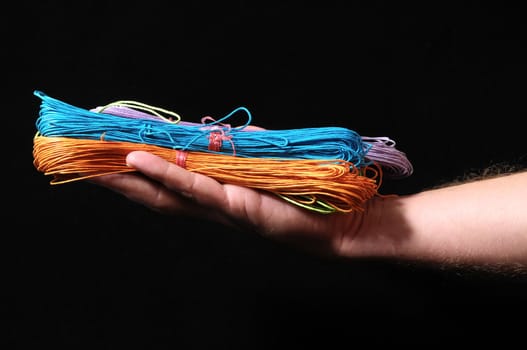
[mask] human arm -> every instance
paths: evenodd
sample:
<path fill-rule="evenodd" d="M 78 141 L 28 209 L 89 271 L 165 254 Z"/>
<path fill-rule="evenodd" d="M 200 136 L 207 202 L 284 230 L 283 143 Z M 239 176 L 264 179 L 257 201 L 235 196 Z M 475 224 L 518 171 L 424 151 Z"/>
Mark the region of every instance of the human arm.
<path fill-rule="evenodd" d="M 425 191 L 416 194 L 400 196 L 375 197 L 366 203 L 364 212 L 322 215 L 289 204 L 272 194 L 259 192 L 248 188 L 220 183 L 209 177 L 187 171 L 160 158 L 144 152 L 131 152 L 127 158 L 128 165 L 138 170 L 139 174 L 118 174 L 92 179 L 94 183 L 107 187 L 124 195 L 130 199 L 163 213 L 189 216 L 213 221 L 258 233 L 271 238 L 289 242 L 325 254 L 342 257 L 368 257 L 456 264 L 511 264 L 527 266 L 527 172 L 523 172 Z"/>
<path fill-rule="evenodd" d="M 381 217 L 371 232 L 358 235 L 352 245 L 342 251 L 353 251 L 353 244 L 361 246 L 373 244 L 380 249 L 375 255 L 390 256 L 399 259 L 436 262 L 449 265 L 476 266 L 520 266 L 527 267 L 527 172 L 515 173 L 460 183 L 409 195 L 377 200 Z M 406 232 L 403 239 L 396 241 L 384 239 L 377 241 L 372 239 L 376 232 L 387 232 L 393 235 L 398 228 Z M 365 248 L 364 252 L 371 252 L 375 247 Z"/>

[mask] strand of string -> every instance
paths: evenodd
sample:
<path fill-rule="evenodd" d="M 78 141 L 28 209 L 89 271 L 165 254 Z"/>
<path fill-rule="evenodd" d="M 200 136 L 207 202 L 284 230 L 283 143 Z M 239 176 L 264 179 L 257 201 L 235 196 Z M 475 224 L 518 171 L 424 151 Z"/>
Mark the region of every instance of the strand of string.
<path fill-rule="evenodd" d="M 142 113 L 144 118 L 149 118 L 153 117 L 153 120 L 161 120 L 166 121 L 172 123 L 179 123 L 182 119 L 180 115 L 172 111 L 159 107 L 136 101 L 130 100 L 120 100 L 108 104 L 95 110 L 96 112 L 101 113 L 105 112 L 108 108 L 121 108 L 122 110 L 135 111 L 146 111 L 150 113 Z"/>
<path fill-rule="evenodd" d="M 42 92 L 35 90 L 35 95 L 42 99 L 39 115 L 36 122 L 37 131 L 44 136 L 57 136 L 98 140 L 102 138 L 108 141 L 119 141 L 149 144 L 179 150 L 207 152 L 244 157 L 294 159 L 341 159 L 352 163 L 358 167 L 369 165 L 372 161 L 366 161 L 365 157 L 371 146 L 364 143 L 358 133 L 350 129 L 339 127 L 327 127 L 275 130 L 242 132 L 251 122 L 250 112 L 244 107 L 239 107 L 224 117 L 211 123 L 193 125 L 178 123 L 168 123 L 162 118 L 151 118 L 147 119 L 123 117 L 104 113 L 99 113 L 71 105 L 48 96 Z M 245 112 L 249 118 L 244 125 L 235 128 L 223 122 L 237 112 Z"/>
<path fill-rule="evenodd" d="M 285 160 L 266 158 L 248 158 L 191 151 L 181 151 L 153 145 L 118 141 L 109 141 L 42 136 L 37 132 L 34 138 L 33 156 L 35 168 L 46 175 L 54 176 L 50 184 L 61 184 L 109 174 L 136 171 L 126 165 L 126 155 L 133 150 L 146 150 L 191 171 L 209 176 L 220 182 L 238 185 L 273 193 L 292 203 L 305 208 L 322 213 L 362 211 L 364 203 L 378 193 L 383 173 L 375 165 L 359 168 L 349 162 L 339 159 L 315 160 L 307 159 Z"/>
<path fill-rule="evenodd" d="M 412 164 L 409 160 L 405 153 L 395 147 L 396 145 L 395 141 L 387 137 L 376 137 L 362 136 L 362 140 L 366 143 L 372 145 L 366 156 L 366 159 L 377 164 L 382 167 L 385 175 L 391 178 L 403 178 L 408 177 L 413 174 L 414 169 Z"/>

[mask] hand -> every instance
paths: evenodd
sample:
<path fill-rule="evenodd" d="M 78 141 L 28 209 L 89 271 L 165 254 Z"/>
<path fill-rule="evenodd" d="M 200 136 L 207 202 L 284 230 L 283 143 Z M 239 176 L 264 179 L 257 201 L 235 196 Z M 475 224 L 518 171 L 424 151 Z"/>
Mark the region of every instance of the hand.
<path fill-rule="evenodd" d="M 328 256 L 337 257 L 361 257 L 394 258 L 398 260 L 425 261 L 451 265 L 470 265 L 511 267 L 516 270 L 527 271 L 527 218 L 524 214 L 527 206 L 527 172 L 523 172 L 444 187 L 404 196 L 376 196 L 365 203 L 364 211 L 348 213 L 319 214 L 293 205 L 272 194 L 229 184 L 222 184 L 209 177 L 188 171 L 151 154 L 141 151 L 134 151 L 127 155 L 127 163 L 138 172 L 109 175 L 93 178 L 92 182 L 116 191 L 133 200 L 161 213 L 182 215 L 209 220 L 259 234 Z"/>
<path fill-rule="evenodd" d="M 127 164 L 139 172 L 108 175 L 94 178 L 90 181 L 120 193 L 132 200 L 161 213 L 181 215 L 209 220 L 240 229 L 253 231 L 268 237 L 288 242 L 319 253 L 333 255 L 350 255 L 348 250 L 355 237 L 371 225 L 367 215 L 372 206 L 368 206 L 365 213 L 346 214 L 342 213 L 322 214 L 298 207 L 286 202 L 274 194 L 261 192 L 248 188 L 227 184 L 221 184 L 212 178 L 196 173 L 190 172 L 157 156 L 141 151 L 134 151 L 127 156 Z"/>

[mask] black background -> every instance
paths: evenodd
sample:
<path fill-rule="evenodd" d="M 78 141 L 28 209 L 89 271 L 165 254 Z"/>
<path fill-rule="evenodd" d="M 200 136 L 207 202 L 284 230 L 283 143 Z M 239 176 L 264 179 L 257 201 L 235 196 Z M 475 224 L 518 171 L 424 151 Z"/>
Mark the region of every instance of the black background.
<path fill-rule="evenodd" d="M 205 115 L 222 116 L 241 105 L 251 109 L 254 124 L 269 128 L 291 128 L 314 126 L 345 126 L 367 136 L 390 136 L 414 164 L 414 175 L 404 180 L 385 181 L 381 193 L 414 193 L 499 162 L 525 164 L 524 124 L 527 63 L 524 21 L 520 8 L 500 2 L 426 2 L 428 6 L 396 2 L 364 1 L 307 5 L 299 1 L 265 2 L 183 2 L 41 1 L 18 1 L 2 11 L 3 129 L 4 224 L 2 231 L 2 316 L 7 322 L 2 339 L 11 349 L 17 346 L 113 349 L 136 345 L 146 348 L 273 348 L 284 346 L 329 348 L 362 344 L 511 344 L 524 338 L 527 292 L 526 278 L 375 261 L 329 261 L 292 250 L 277 243 L 203 222 L 163 217 L 106 190 L 82 183 L 54 186 L 33 168 L 31 151 L 39 100 L 31 94 L 36 89 L 79 107 L 90 108 L 120 99 L 132 99 L 173 110 L 192 122 Z"/>

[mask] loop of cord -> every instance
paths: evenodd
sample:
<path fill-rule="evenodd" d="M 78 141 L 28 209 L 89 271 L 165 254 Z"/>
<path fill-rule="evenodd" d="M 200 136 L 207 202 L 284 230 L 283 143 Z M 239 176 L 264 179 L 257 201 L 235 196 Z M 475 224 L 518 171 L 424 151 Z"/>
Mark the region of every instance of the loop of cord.
<path fill-rule="evenodd" d="M 42 99 L 39 116 L 36 122 L 37 130 L 41 135 L 90 139 L 99 139 L 104 132 L 104 140 L 143 143 L 180 150 L 212 152 L 209 148 L 209 138 L 210 130 L 201 124 L 191 125 L 180 123 L 168 123 L 162 120 L 122 117 L 105 113 L 99 113 L 73 106 L 38 91 L 34 94 Z M 246 108 L 240 107 L 226 116 L 217 120 L 214 125 L 225 133 L 233 143 L 229 147 L 224 145 L 214 153 L 232 155 L 234 144 L 237 156 L 254 158 L 321 159 L 342 159 L 358 166 L 365 165 L 366 148 L 359 134 L 352 130 L 340 127 L 328 127 L 274 130 L 254 130 L 250 132 L 243 131 L 247 124 L 232 129 L 220 124 L 237 111 L 249 112 Z"/>
<path fill-rule="evenodd" d="M 220 155 L 202 152 L 182 151 L 152 145 L 127 142 L 80 139 L 64 137 L 46 137 L 37 133 L 34 138 L 33 158 L 35 168 L 46 175 L 54 176 L 50 184 L 56 185 L 111 174 L 136 171 L 126 165 L 126 155 L 133 150 L 143 150 L 159 156 L 188 170 L 209 176 L 222 183 L 233 184 L 273 193 L 297 205 L 323 213 L 339 212 L 362 211 L 364 202 L 376 195 L 380 181 L 379 173 L 374 171 L 367 175 L 364 171 L 345 161 L 336 159 L 320 160 L 282 160 L 266 158 L 245 158 L 228 155 Z"/>

